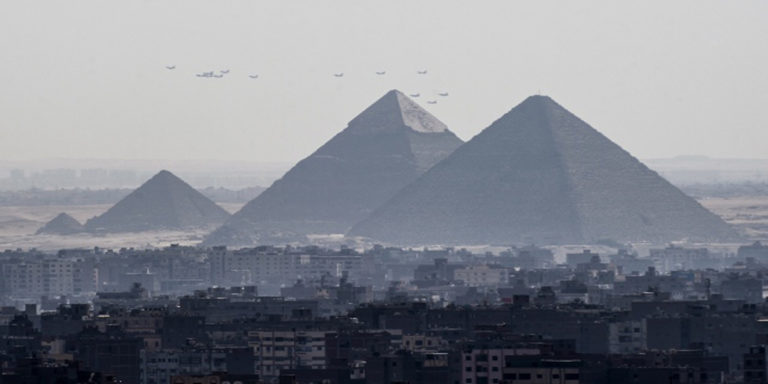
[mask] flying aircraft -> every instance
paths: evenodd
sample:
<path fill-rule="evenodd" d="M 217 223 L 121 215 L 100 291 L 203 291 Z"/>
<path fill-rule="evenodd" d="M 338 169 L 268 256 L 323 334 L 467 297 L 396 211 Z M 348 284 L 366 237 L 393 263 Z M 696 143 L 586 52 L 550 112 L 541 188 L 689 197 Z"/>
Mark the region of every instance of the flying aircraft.
<path fill-rule="evenodd" d="M 449 93 L 447 92 L 441 92 L 437 94 L 440 96 L 445 97 L 449 96 Z"/>
<path fill-rule="evenodd" d="M 376 74 L 379 75 L 385 75 L 386 73 L 386 71 L 377 71 Z"/>
<path fill-rule="evenodd" d="M 428 74 L 427 73 L 428 71 L 426 70 L 417 70 L 417 74 L 422 75 Z"/>
<path fill-rule="evenodd" d="M 431 100 L 426 102 L 429 104 L 437 104 L 437 100 Z"/>
<path fill-rule="evenodd" d="M 420 93 L 416 93 L 414 94 L 410 94 L 410 97 L 412 97 L 416 98 L 420 96 Z"/>
<path fill-rule="evenodd" d="M 176 68 L 176 66 L 174 65 L 170 65 L 165 67 L 167 68 L 165 69 L 172 70 Z"/>
<path fill-rule="evenodd" d="M 334 73 L 334 76 L 337 77 L 343 77 L 344 75 L 344 73 Z"/>
<path fill-rule="evenodd" d="M 252 74 L 248 76 L 252 79 L 256 79 L 260 76 L 257 74 Z"/>

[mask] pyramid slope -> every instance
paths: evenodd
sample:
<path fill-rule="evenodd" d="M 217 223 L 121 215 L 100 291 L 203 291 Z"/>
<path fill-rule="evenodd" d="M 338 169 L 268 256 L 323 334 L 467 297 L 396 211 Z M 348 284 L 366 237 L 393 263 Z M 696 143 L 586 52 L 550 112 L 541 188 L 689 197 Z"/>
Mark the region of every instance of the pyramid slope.
<path fill-rule="evenodd" d="M 733 239 L 737 235 L 727 224 L 584 122 L 546 96 L 532 96 L 506 114 L 403 190 L 351 230 L 348 234 L 396 244 L 504 244 L 530 242 L 542 244 L 582 243 L 603 239 L 622 241 L 669 241 L 683 239 Z"/>
<path fill-rule="evenodd" d="M 345 233 L 355 224 L 434 164 L 448 155 L 463 142 L 445 127 L 445 125 L 398 91 L 393 90 L 386 94 L 351 121 L 348 126 L 308 157 L 302 160 L 264 192 L 247 204 L 226 223 L 228 228 L 212 233 L 204 243 L 211 245 L 229 245 L 234 239 L 228 234 L 237 233 L 238 243 L 247 232 L 256 243 L 267 233 L 270 238 L 301 239 L 306 234 Z"/>
<path fill-rule="evenodd" d="M 95 232 L 135 232 L 155 230 L 171 230 L 208 227 L 221 224 L 230 217 L 229 213 L 170 172 L 163 170 L 153 177 L 101 215 L 88 220 L 85 226 L 88 231 Z"/>
<path fill-rule="evenodd" d="M 67 213 L 61 213 L 47 223 L 36 232 L 36 234 L 44 234 L 67 235 L 83 232 L 84 230 L 83 225 Z"/>

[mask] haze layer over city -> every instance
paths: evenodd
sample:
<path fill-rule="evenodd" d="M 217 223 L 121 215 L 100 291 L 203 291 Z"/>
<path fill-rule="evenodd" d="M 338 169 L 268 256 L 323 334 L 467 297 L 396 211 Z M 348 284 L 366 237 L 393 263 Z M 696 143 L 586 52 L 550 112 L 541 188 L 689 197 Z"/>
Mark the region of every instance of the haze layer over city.
<path fill-rule="evenodd" d="M 768 378 L 768 115 L 768 4 L 760 1 L 611 2 L 301 1 L 131 1 L 25 2 L 12 0 L 0 12 L 0 179 L 0 383 L 282 384 L 445 383 L 765 383 Z"/>

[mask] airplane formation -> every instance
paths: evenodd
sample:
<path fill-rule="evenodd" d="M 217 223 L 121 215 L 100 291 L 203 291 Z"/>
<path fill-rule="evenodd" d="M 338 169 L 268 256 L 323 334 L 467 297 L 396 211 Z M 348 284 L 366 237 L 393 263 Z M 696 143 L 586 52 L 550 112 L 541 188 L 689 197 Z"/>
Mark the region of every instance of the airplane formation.
<path fill-rule="evenodd" d="M 221 70 L 217 73 L 214 71 L 209 71 L 196 74 L 196 77 L 207 78 L 223 78 L 225 74 L 229 73 L 229 70 Z"/>
<path fill-rule="evenodd" d="M 222 78 L 230 73 L 230 69 L 224 69 L 217 71 L 207 71 L 195 74 L 196 77 L 203 78 Z M 427 75 L 428 69 L 416 70 L 416 74 L 421 75 Z M 344 72 L 338 72 L 333 74 L 333 77 L 338 78 L 344 78 Z M 449 92 L 436 92 L 436 95 L 443 97 L 449 97 Z M 253 73 L 247 75 L 251 79 L 258 79 L 260 75 Z M 379 76 L 383 76 L 388 73 L 385 71 L 375 71 L 375 75 Z M 176 65 L 167 65 L 164 67 L 168 70 L 172 70 L 176 69 Z M 413 98 L 417 98 L 422 95 L 419 93 L 413 93 L 408 95 Z M 437 104 L 438 100 L 428 100 L 427 104 Z"/>

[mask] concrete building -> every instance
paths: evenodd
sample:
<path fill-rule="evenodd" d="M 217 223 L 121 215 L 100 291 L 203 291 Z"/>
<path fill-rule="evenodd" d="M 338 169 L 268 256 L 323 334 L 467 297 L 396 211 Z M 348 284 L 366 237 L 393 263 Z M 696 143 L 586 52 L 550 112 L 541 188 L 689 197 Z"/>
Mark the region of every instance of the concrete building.
<path fill-rule="evenodd" d="M 21 298 L 38 298 L 42 296 L 69 296 L 75 294 L 75 286 L 74 281 L 75 269 L 72 261 L 60 259 L 45 259 L 37 261 L 28 261 L 17 263 L 5 263 L 1 265 L 2 269 L 1 279 L 6 294 Z"/>
<path fill-rule="evenodd" d="M 471 265 L 456 269 L 454 272 L 454 279 L 457 281 L 462 281 L 465 285 L 473 287 L 482 286 L 494 286 L 507 284 L 509 279 L 509 270 L 505 268 L 496 265 L 483 264 L 479 265 Z"/>
<path fill-rule="evenodd" d="M 283 370 L 302 368 L 321 369 L 325 368 L 326 360 L 325 347 L 326 331 L 315 330 L 301 331 L 279 330 L 248 331 L 248 344 L 252 347 L 256 360 L 257 373 L 264 378 L 277 378 Z"/>

